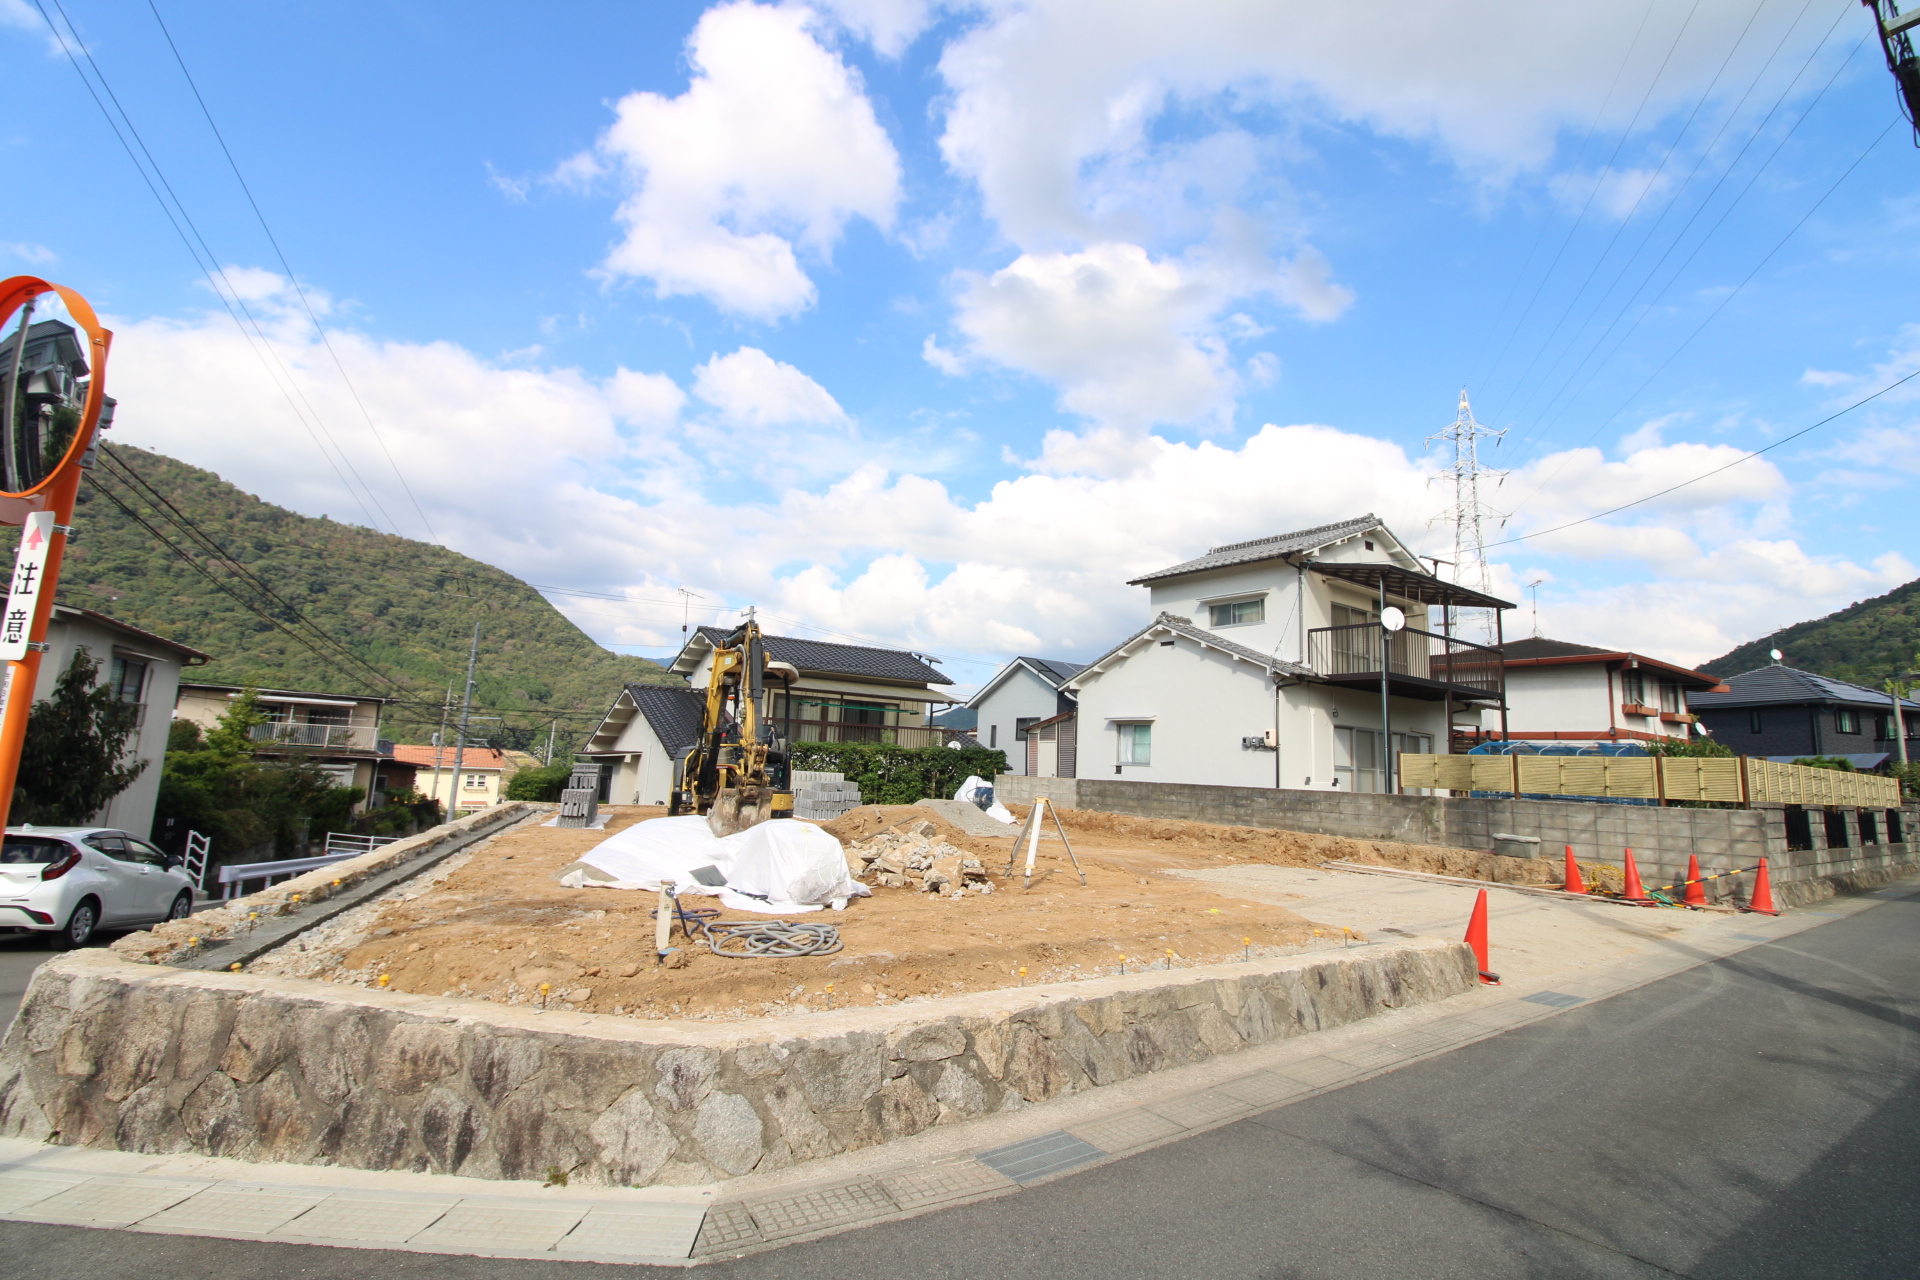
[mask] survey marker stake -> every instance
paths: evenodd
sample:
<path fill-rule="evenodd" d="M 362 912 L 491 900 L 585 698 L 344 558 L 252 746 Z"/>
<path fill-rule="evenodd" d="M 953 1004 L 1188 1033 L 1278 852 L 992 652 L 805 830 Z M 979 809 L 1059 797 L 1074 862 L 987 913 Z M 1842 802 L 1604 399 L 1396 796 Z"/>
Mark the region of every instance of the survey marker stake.
<path fill-rule="evenodd" d="M 1488 927 L 1489 903 L 1487 890 L 1480 889 L 1466 931 L 1465 940 L 1472 950 L 1476 960 L 1479 982 L 1490 985 L 1502 985 L 1499 975 L 1489 971 L 1489 950 Z"/>
<path fill-rule="evenodd" d="M 1024 888 L 1031 889 L 1044 816 L 1051 816 L 1056 830 L 1065 846 L 1083 887 L 1087 884 L 1085 875 L 1057 813 L 1046 797 L 1036 797 L 1026 825 L 1014 842 L 1005 876 L 1011 878 L 1022 842 L 1027 845 Z"/>

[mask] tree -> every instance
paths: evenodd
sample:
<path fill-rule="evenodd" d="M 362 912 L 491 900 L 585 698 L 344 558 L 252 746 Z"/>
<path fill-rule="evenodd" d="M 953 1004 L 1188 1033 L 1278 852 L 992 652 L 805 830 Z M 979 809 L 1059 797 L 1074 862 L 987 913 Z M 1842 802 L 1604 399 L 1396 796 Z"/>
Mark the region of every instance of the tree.
<path fill-rule="evenodd" d="M 59 678 L 52 697 L 35 704 L 30 714 L 11 811 L 13 822 L 74 825 L 87 823 L 113 798 L 125 790 L 143 771 L 147 762 L 125 759 L 127 744 L 138 728 L 138 707 L 118 699 L 110 686 L 95 683 L 100 668 L 83 645 Z"/>

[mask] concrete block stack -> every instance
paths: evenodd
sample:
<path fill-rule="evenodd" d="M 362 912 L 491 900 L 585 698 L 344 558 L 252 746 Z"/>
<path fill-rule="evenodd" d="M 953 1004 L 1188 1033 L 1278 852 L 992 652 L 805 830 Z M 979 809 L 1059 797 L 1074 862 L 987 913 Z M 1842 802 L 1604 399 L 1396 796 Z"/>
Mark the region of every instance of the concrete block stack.
<path fill-rule="evenodd" d="M 561 827 L 591 828 L 597 818 L 599 788 L 602 763 L 576 761 L 573 765 L 568 787 L 562 790 L 557 825 Z"/>
<path fill-rule="evenodd" d="M 803 820 L 830 821 L 859 806 L 862 802 L 858 784 L 847 782 L 843 774 L 812 771 L 794 771 L 791 784 L 795 794 L 794 817 Z"/>

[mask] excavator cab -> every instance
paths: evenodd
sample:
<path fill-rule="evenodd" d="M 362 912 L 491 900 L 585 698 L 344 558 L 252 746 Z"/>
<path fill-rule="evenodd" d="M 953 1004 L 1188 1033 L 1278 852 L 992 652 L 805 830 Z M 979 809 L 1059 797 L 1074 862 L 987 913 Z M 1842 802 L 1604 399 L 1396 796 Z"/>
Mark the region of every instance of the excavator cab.
<path fill-rule="evenodd" d="M 695 813 L 705 815 L 714 834 L 724 837 L 774 818 L 793 817 L 789 743 L 776 732 L 770 715 L 769 680 L 790 691 L 799 671 L 787 663 L 770 660 L 758 625 L 751 617 L 716 646 L 710 668 L 700 738 L 676 765 L 669 814 Z"/>

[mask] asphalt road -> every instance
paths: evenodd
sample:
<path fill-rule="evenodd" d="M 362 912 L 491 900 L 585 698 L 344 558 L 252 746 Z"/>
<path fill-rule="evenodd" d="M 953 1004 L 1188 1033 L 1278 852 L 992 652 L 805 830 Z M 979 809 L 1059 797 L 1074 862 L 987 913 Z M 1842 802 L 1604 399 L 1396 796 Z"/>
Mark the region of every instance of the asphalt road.
<path fill-rule="evenodd" d="M 1189 1276 L 1218 1280 L 1380 1276 L 1489 1278 L 1510 1276 L 1877 1277 L 1920 1272 L 1920 911 L 1918 894 L 1390 1074 L 1018 1194 L 702 1268 L 730 1279 L 829 1280 L 972 1277 L 1096 1280 Z M 191 1271 L 211 1277 L 580 1277 L 589 1266 L 325 1249 L 0 1223 L 0 1253 L 17 1279 Z"/>

